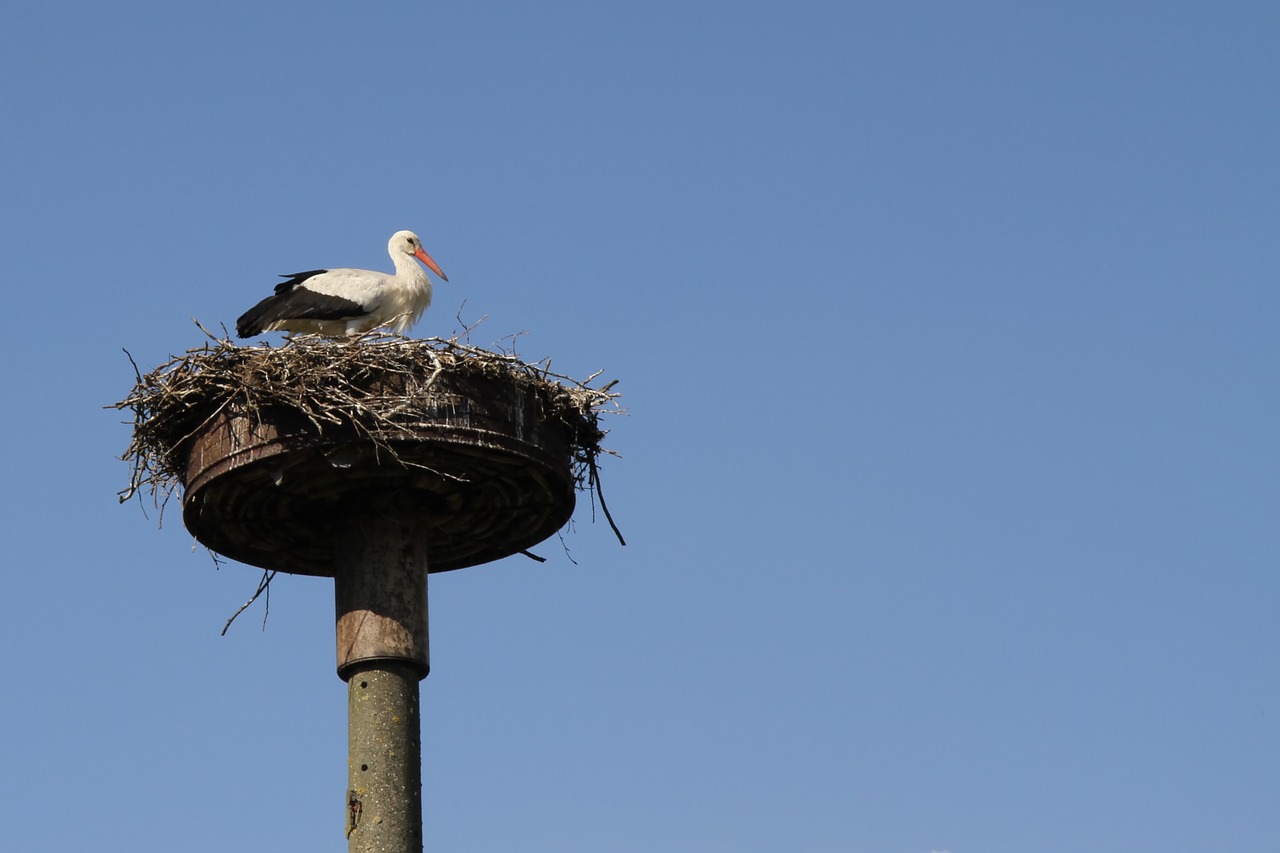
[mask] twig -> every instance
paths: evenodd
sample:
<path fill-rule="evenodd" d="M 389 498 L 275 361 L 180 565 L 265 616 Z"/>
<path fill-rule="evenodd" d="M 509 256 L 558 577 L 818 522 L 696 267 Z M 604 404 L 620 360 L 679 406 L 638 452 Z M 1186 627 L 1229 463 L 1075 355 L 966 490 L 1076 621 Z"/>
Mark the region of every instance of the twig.
<path fill-rule="evenodd" d="M 257 589 L 250 599 L 243 604 L 227 621 L 221 633 L 224 637 L 234 620 L 245 610 L 255 602 L 260 595 L 267 591 L 266 606 L 264 610 L 263 629 L 265 630 L 266 621 L 269 613 L 269 588 L 271 581 L 276 576 L 276 570 L 264 570 L 263 576 L 260 581 Z"/>
<path fill-rule="evenodd" d="M 134 370 L 136 379 L 139 384 L 142 383 L 143 379 L 137 364 L 130 352 L 126 348 L 122 348 L 122 350 L 126 355 L 130 362 Z"/>
<path fill-rule="evenodd" d="M 608 509 L 602 491 L 601 482 L 594 458 L 594 457 L 588 459 L 588 464 L 590 471 L 590 483 L 594 485 L 595 491 L 599 499 L 602 510 L 609 524 L 622 546 L 627 545 L 617 526 L 614 522 Z"/>
<path fill-rule="evenodd" d="M 573 557 L 570 549 L 564 537 L 562 529 L 561 531 L 557 531 L 557 535 L 565 555 L 575 566 L 579 565 Z"/>

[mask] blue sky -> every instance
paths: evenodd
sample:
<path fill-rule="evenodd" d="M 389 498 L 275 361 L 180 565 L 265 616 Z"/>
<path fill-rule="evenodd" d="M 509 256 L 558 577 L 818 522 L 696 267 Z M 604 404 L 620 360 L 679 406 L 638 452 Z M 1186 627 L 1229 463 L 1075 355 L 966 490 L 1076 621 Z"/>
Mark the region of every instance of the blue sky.
<path fill-rule="evenodd" d="M 257 570 L 213 563 L 170 514 L 117 505 L 129 428 L 109 409 L 132 384 L 126 348 L 145 370 L 203 341 L 191 320 L 229 325 L 285 272 L 324 266 L 388 267 L 386 237 L 413 228 L 450 277 L 414 334 L 443 335 L 480 318 L 479 345 L 522 331 L 520 351 L 570 373 L 616 376 L 630 415 L 612 419 L 604 486 L 627 547 L 585 505 L 540 566 L 521 557 L 431 579 L 432 673 L 423 686 L 426 844 L 429 850 L 1047 852 L 1270 850 L 1280 837 L 1280 592 L 1277 230 L 1280 226 L 1280 10 L 1267 3 L 681 3 L 10 4 L 0 16 L 0 210 L 11 317 L 2 340 L 8 484 L 5 645 L 9 652 L 0 819 L 12 850 L 342 850 L 346 688 L 334 674 L 331 585 L 315 578 L 277 578 L 265 631 L 258 605 L 221 638 L 222 623 L 254 591 Z"/>

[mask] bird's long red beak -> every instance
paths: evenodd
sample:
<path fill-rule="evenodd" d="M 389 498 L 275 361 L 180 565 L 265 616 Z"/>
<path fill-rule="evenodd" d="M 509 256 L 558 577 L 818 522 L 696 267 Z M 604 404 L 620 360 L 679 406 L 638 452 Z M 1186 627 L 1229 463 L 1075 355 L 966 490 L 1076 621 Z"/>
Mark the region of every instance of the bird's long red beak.
<path fill-rule="evenodd" d="M 448 281 L 447 277 L 441 270 L 434 260 L 428 255 L 424 248 L 419 247 L 415 255 L 423 263 L 440 277 L 444 281 Z"/>

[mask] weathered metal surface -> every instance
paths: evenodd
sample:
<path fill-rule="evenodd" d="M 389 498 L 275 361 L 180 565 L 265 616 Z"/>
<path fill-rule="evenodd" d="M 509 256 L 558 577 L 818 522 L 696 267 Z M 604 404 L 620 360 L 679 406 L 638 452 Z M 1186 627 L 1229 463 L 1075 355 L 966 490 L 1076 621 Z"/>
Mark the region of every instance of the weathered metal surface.
<path fill-rule="evenodd" d="M 543 419 L 536 393 L 501 378 L 441 376 L 425 397 L 415 398 L 411 420 L 398 420 L 399 429 L 374 440 L 349 426 L 317 426 L 292 409 L 276 408 L 247 412 L 226 409 L 201 427 L 184 446 L 187 460 L 183 513 L 185 525 L 201 543 L 230 558 L 251 565 L 294 573 L 333 576 L 334 532 L 352 500 L 395 493 L 407 505 L 421 507 L 427 529 L 429 569 L 436 572 L 476 565 L 518 553 L 547 538 L 568 521 L 575 505 L 568 432 L 562 423 Z"/>
<path fill-rule="evenodd" d="M 345 800 L 348 853 L 419 853 L 423 850 L 421 764 L 421 743 L 418 674 L 409 666 L 386 662 L 357 670 L 348 682 L 349 716 L 349 782 Z"/>
<path fill-rule="evenodd" d="M 347 796 L 347 833 L 349 850 L 397 853 L 422 850 L 419 682 L 429 671 L 427 578 L 428 514 L 409 496 L 392 492 L 350 499 L 340 507 L 341 517 L 335 524 L 335 597 L 338 674 L 348 682 L 349 712 L 349 780 Z"/>
<path fill-rule="evenodd" d="M 411 667 L 423 678 L 429 673 L 426 516 L 399 505 L 394 496 L 383 496 L 379 499 L 351 507 L 349 515 L 340 523 L 335 556 L 335 592 L 337 659 L 338 674 L 346 680 L 354 667 L 395 660 Z"/>

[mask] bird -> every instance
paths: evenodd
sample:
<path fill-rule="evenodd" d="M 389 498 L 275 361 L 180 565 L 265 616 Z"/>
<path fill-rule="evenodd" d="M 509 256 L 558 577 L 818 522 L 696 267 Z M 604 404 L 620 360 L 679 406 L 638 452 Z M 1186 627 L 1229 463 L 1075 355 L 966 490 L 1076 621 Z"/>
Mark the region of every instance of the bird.
<path fill-rule="evenodd" d="M 336 337 L 357 335 L 385 325 L 401 336 L 431 304 L 432 285 L 424 270 L 414 260 L 420 261 L 444 281 L 449 280 L 424 249 L 418 236 L 411 231 L 401 230 L 392 235 L 388 243 L 388 251 L 395 268 L 395 274 L 359 269 L 319 269 L 281 275 L 286 280 L 277 284 L 273 295 L 265 298 L 238 318 L 235 327 L 240 338 L 254 337 L 266 331 L 280 331 Z"/>

